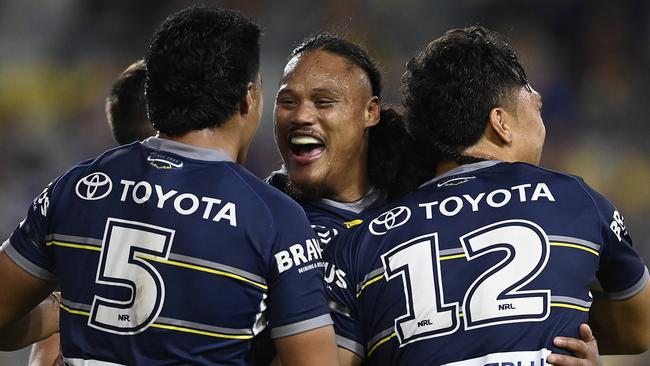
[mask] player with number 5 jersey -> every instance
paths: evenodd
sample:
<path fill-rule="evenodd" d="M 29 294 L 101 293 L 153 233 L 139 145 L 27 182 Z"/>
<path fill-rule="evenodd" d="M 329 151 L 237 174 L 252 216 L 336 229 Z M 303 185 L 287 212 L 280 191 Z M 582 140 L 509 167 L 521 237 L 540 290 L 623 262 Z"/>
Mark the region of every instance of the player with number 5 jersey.
<path fill-rule="evenodd" d="M 648 349 L 649 302 L 648 269 L 635 251 L 619 210 L 579 178 L 538 167 L 544 137 L 540 95 L 530 87 L 513 51 L 496 35 L 480 27 L 453 30 L 435 40 L 409 64 L 405 78 L 407 125 L 426 161 L 439 162 L 421 167 L 435 171 L 436 176 L 412 193 L 388 206 L 385 212 L 344 234 L 341 239 L 325 249 L 326 278 L 339 346 L 354 354 L 349 364 L 396 365 L 449 365 L 460 366 L 513 365 L 540 366 L 567 353 L 553 345 L 554 336 L 578 337 L 578 326 L 590 320 L 603 353 L 634 353 Z"/>
<path fill-rule="evenodd" d="M 52 182 L 33 202 L 26 217 L 0 250 L 0 286 L 4 290 L 0 306 L 0 338 L 36 338 L 20 330 L 35 328 L 42 317 L 20 318 L 58 284 L 61 291 L 60 333 L 63 358 L 68 365 L 253 365 L 252 342 L 268 326 L 282 365 L 336 364 L 336 346 L 322 283 L 322 261 L 318 242 L 300 205 L 242 168 L 248 148 L 260 121 L 262 107 L 261 80 L 259 74 L 259 26 L 235 11 L 192 6 L 168 18 L 157 30 L 145 58 L 147 67 L 146 97 L 151 120 L 160 135 L 114 149 L 77 165 Z"/>

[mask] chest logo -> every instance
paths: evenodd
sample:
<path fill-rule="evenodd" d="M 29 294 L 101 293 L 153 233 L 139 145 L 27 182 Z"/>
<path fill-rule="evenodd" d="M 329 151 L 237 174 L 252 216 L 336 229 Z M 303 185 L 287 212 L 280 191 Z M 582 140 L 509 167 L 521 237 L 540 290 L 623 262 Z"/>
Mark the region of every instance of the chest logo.
<path fill-rule="evenodd" d="M 109 176 L 100 172 L 95 172 L 84 177 L 77 182 L 75 189 L 77 195 L 84 200 L 98 200 L 108 196 L 112 189 L 112 182 Z"/>
<path fill-rule="evenodd" d="M 369 230 L 372 234 L 377 235 L 383 235 L 392 229 L 400 226 L 404 224 L 409 220 L 411 216 L 411 212 L 409 208 L 405 206 L 398 206 L 382 214 L 373 220 L 369 226 Z"/>

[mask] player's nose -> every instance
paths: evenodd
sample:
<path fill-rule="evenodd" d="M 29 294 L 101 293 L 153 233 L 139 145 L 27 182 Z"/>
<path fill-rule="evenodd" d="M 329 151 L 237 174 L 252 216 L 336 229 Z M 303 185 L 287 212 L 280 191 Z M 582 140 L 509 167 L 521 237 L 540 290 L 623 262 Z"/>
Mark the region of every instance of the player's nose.
<path fill-rule="evenodd" d="M 317 118 L 316 113 L 316 109 L 312 103 L 307 103 L 303 102 L 298 104 L 293 110 L 290 121 L 292 125 L 302 126 L 303 125 L 311 125 L 316 123 Z"/>

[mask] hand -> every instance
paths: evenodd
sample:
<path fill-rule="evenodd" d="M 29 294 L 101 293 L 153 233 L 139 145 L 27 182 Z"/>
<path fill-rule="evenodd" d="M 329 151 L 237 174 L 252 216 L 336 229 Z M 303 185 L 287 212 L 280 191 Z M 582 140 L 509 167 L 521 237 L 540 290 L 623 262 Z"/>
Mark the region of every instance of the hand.
<path fill-rule="evenodd" d="M 598 350 L 597 342 L 592 333 L 590 327 L 586 324 L 582 324 L 579 330 L 581 339 L 570 338 L 566 337 L 558 337 L 554 338 L 554 345 L 558 347 L 572 352 L 575 356 L 556 354 L 548 355 L 547 362 L 553 365 L 560 366 L 602 366 Z"/>

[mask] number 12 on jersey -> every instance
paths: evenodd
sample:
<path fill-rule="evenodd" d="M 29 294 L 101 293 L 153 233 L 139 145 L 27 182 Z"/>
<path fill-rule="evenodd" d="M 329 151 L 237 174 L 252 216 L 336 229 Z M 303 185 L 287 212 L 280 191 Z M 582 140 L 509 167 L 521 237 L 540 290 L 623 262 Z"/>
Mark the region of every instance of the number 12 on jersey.
<path fill-rule="evenodd" d="M 465 329 L 470 329 L 517 322 L 543 321 L 550 313 L 551 289 L 520 290 L 542 272 L 548 261 L 550 248 L 547 236 L 539 226 L 532 222 L 524 220 L 506 220 L 482 227 L 459 237 L 468 262 L 493 252 L 504 258 L 476 278 L 466 291 L 462 306 Z M 412 239 L 399 245 L 381 256 L 387 281 L 400 277 L 402 280 L 406 302 L 406 313 L 395 320 L 395 328 L 401 346 L 424 339 L 452 334 L 460 328 L 458 302 L 446 303 L 444 299 L 438 233 L 432 233 Z"/>

